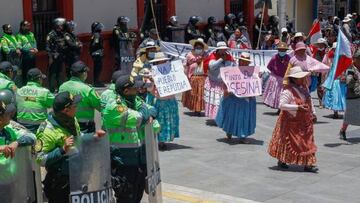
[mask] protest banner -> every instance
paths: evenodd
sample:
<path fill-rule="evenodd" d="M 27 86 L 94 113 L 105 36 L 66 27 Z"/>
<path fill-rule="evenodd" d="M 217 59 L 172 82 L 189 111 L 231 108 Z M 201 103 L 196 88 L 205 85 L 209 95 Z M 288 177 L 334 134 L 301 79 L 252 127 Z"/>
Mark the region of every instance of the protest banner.
<path fill-rule="evenodd" d="M 239 67 L 225 67 L 220 69 L 221 78 L 227 86 L 227 90 L 235 95 L 235 96 L 240 97 L 247 97 L 258 96 L 262 94 L 262 81 L 259 77 L 259 73 L 260 69 L 259 67 L 247 66 L 243 66 Z"/>
<path fill-rule="evenodd" d="M 154 79 L 154 82 L 160 96 L 160 97 L 164 97 L 184 92 L 192 89 L 191 88 L 191 87 L 187 77 L 186 76 L 184 72 L 184 68 L 182 63 L 180 59 L 175 61 L 169 62 L 167 63 L 154 66 L 152 66 L 152 75 Z"/>
<path fill-rule="evenodd" d="M 269 62 L 274 55 L 278 53 L 278 51 L 276 50 L 251 50 L 235 49 L 231 49 L 230 51 L 232 56 L 235 58 L 239 58 L 242 52 L 246 52 L 250 53 L 250 58 L 252 62 L 251 62 L 250 66 L 253 66 L 260 67 L 260 72 L 269 72 L 267 68 L 267 66 Z M 169 42 L 165 42 L 161 41 L 161 51 L 170 56 L 176 58 L 184 59 L 186 58 L 186 54 L 192 50 L 192 46 L 188 44 L 178 43 Z M 209 47 L 209 52 L 213 51 L 216 47 Z"/>

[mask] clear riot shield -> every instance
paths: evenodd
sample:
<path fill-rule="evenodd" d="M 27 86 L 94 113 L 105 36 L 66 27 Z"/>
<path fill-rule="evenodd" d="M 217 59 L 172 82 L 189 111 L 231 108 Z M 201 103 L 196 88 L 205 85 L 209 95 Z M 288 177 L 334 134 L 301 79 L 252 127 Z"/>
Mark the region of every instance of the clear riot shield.
<path fill-rule="evenodd" d="M 123 39 L 125 40 L 120 40 L 119 44 L 120 50 L 120 58 L 119 56 L 120 62 L 120 70 L 125 74 L 130 74 L 132 70 L 134 61 L 136 60 L 135 55 L 135 50 L 133 46 L 133 40 L 131 39 Z"/>
<path fill-rule="evenodd" d="M 172 28 L 171 31 L 172 42 L 180 43 L 184 43 L 185 42 L 184 38 L 185 34 L 185 32 L 184 28 L 180 27 L 175 27 L 177 28 Z"/>
<path fill-rule="evenodd" d="M 72 155 L 70 155 L 69 160 L 70 195 L 70 202 L 75 203 L 85 202 L 98 203 L 110 203 L 112 195 L 111 184 L 110 152 L 110 147 L 108 137 L 95 138 L 91 135 L 86 135 L 84 136 L 75 138 L 76 147 L 74 147 Z"/>
<path fill-rule="evenodd" d="M 162 203 L 162 192 L 161 185 L 160 166 L 158 152 L 158 142 L 155 135 L 154 134 L 152 125 L 147 124 L 145 128 L 145 141 L 146 149 L 147 169 L 146 186 L 149 194 L 148 197 L 149 203 Z"/>
<path fill-rule="evenodd" d="M 0 202 L 13 203 L 35 203 L 36 201 L 34 182 L 32 171 L 32 163 L 31 152 L 30 147 L 20 147 L 16 150 L 14 159 L 6 159 L 0 152 Z"/>

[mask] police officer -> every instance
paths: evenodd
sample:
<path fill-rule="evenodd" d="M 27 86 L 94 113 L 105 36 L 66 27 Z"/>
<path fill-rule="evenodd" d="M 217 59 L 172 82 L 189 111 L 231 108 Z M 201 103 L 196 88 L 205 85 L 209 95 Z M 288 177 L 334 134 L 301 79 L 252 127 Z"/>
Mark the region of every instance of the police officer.
<path fill-rule="evenodd" d="M 107 104 L 103 112 L 103 121 L 105 129 L 110 137 L 113 181 L 112 182 L 117 202 L 140 203 L 145 189 L 146 166 L 145 162 L 146 158 L 144 150 L 145 148 L 143 144 L 144 140 L 144 135 L 143 128 L 146 123 L 154 121 L 151 112 L 152 107 L 146 105 L 137 95 L 137 88 L 134 79 L 129 75 L 124 75 L 116 80 L 115 89 L 118 95 L 117 99 Z M 155 130 L 159 131 L 159 125 Z"/>
<path fill-rule="evenodd" d="M 47 109 L 52 107 L 54 99 L 54 95 L 47 89 L 42 87 L 43 81 L 47 78 L 38 68 L 34 68 L 29 70 L 27 75 L 28 81 L 27 85 L 23 87 L 18 90 L 18 95 L 22 97 L 21 102 L 18 102 L 18 106 L 17 121 L 35 134 L 39 126 L 42 122 L 46 120 L 47 116 Z"/>
<path fill-rule="evenodd" d="M 73 149 L 74 139 L 75 136 L 80 136 L 80 130 L 79 125 L 75 116 L 77 105 L 81 100 L 81 96 L 79 95 L 74 96 L 68 92 L 63 92 L 56 95 L 53 105 L 53 111 L 44 122 L 40 126 L 36 135 L 38 139 L 36 146 L 38 154 L 37 161 L 46 168 L 47 172 L 44 182 L 44 192 L 50 203 L 64 203 L 69 202 L 69 192 L 70 194 L 69 181 L 68 154 Z"/>
<path fill-rule="evenodd" d="M 80 128 L 83 133 L 91 133 L 95 132 L 94 111 L 95 109 L 100 111 L 100 98 L 94 88 L 85 83 L 88 74 L 89 68 L 81 61 L 76 61 L 71 67 L 71 76 L 70 80 L 62 84 L 59 89 L 59 92 L 63 92 L 67 91 L 74 95 L 80 94 L 83 98 L 79 104 L 79 106 L 76 112 L 76 116 L 79 121 Z"/>
<path fill-rule="evenodd" d="M 178 21 L 178 17 L 176 16 L 171 16 L 169 20 L 168 25 L 166 27 L 166 33 L 164 37 L 164 39 L 165 41 L 174 42 L 174 40 L 180 40 L 178 39 L 173 39 L 173 32 L 180 29 L 179 23 Z"/>
<path fill-rule="evenodd" d="M 34 35 L 30 30 L 31 24 L 27 21 L 21 21 L 20 26 L 19 32 L 16 37 L 22 48 L 22 66 L 21 64 L 22 70 L 22 84 L 25 85 L 27 81 L 27 74 L 28 70 L 34 68 L 35 66 L 35 60 L 36 60 L 35 56 L 38 51 L 37 47 L 37 43 Z"/>
<path fill-rule="evenodd" d="M 64 61 L 65 45 L 64 30 L 64 26 L 66 22 L 67 21 L 63 18 L 56 18 L 53 22 L 53 27 L 54 27 L 47 36 L 46 43 L 46 51 L 48 52 L 49 58 L 49 81 L 50 91 L 54 92 L 60 85 L 60 83 L 62 68 Z"/>
<path fill-rule="evenodd" d="M 2 159 L 3 160 L 9 158 L 14 158 L 17 147 L 27 146 L 35 144 L 35 137 L 30 133 L 22 133 L 18 130 L 15 129 L 13 125 L 9 125 L 12 118 L 16 113 L 15 97 L 13 92 L 9 90 L 0 90 L 0 162 L 3 163 Z"/>
<path fill-rule="evenodd" d="M 189 21 L 185 28 L 185 43 L 189 43 L 189 41 L 193 39 L 204 38 L 204 35 L 200 33 L 199 29 L 198 29 L 197 25 L 201 19 L 199 16 L 191 16 L 189 19 Z"/>
<path fill-rule="evenodd" d="M 124 16 L 120 16 L 117 20 L 117 24 L 114 26 L 113 31 L 114 50 L 115 52 L 115 70 L 118 70 L 120 67 L 120 42 L 121 40 L 130 42 L 131 44 L 136 38 L 136 34 L 132 32 L 129 32 L 128 29 L 127 25 L 130 20 L 128 17 Z"/>
<path fill-rule="evenodd" d="M 214 32 L 215 26 L 215 25 L 217 22 L 216 18 L 214 16 L 210 16 L 208 19 L 208 23 L 205 28 L 204 35 L 205 33 L 205 41 L 206 43 Z"/>
<path fill-rule="evenodd" d="M 81 42 L 74 32 L 76 25 L 77 24 L 73 21 L 67 21 L 65 24 L 64 28 L 65 32 L 64 34 L 65 44 L 66 49 L 65 54 L 66 72 L 67 78 L 70 78 L 70 69 L 71 65 L 80 59 L 82 44 Z"/>
<path fill-rule="evenodd" d="M 94 67 L 94 86 L 97 87 L 102 87 L 106 86 L 104 84 L 100 82 L 100 78 L 103 62 L 104 51 L 103 44 L 103 39 L 101 35 L 102 30 L 104 27 L 103 23 L 95 22 L 91 24 L 91 30 L 92 34 L 89 51 L 93 61 Z"/>
<path fill-rule="evenodd" d="M 120 71 L 115 71 L 112 75 L 111 82 L 110 86 L 102 93 L 100 97 L 101 106 L 101 110 L 102 112 L 105 108 L 106 104 L 111 102 L 115 100 L 116 100 L 115 84 L 117 79 L 122 75 L 122 72 Z"/>
<path fill-rule="evenodd" d="M 0 90 L 7 89 L 11 90 L 16 93 L 17 87 L 13 81 L 12 80 L 12 79 L 14 75 L 14 71 L 16 71 L 16 67 L 11 64 L 11 63 L 7 61 L 4 61 L 0 63 Z"/>
<path fill-rule="evenodd" d="M 22 75 L 21 66 L 22 55 L 21 48 L 22 50 L 21 44 L 17 41 L 16 37 L 13 33 L 12 28 L 10 24 L 7 24 L 3 25 L 3 30 L 4 34 L 2 38 L 0 43 L 2 44 L 2 52 L 4 56 L 4 59 L 21 68 L 14 74 L 14 80 L 18 87 L 22 85 L 21 77 L 22 78 L 21 73 Z"/>
<path fill-rule="evenodd" d="M 227 40 L 221 28 L 216 26 L 215 28 L 214 26 L 213 32 L 207 42 L 208 45 L 211 46 L 216 47 L 217 43 L 223 41 L 227 41 Z"/>
<path fill-rule="evenodd" d="M 236 16 L 232 13 L 230 13 L 224 16 L 225 25 L 224 28 L 224 34 L 227 39 L 229 39 L 231 35 L 236 31 L 234 30 L 238 27 L 237 26 L 234 21 L 236 18 Z"/>

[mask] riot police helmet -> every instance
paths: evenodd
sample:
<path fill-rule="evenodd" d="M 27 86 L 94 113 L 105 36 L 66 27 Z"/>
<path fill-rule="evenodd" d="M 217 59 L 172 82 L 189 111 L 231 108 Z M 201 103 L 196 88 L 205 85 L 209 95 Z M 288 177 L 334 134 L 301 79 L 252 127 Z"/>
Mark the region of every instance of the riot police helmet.
<path fill-rule="evenodd" d="M 66 21 L 64 28 L 67 32 L 72 32 L 75 28 L 77 25 L 74 21 Z"/>
<path fill-rule="evenodd" d="M 16 111 L 16 101 L 14 92 L 11 92 L 13 91 L 6 89 L 2 89 L 4 90 L 0 90 L 0 115 L 8 114 L 15 115 Z"/>
<path fill-rule="evenodd" d="M 208 19 L 208 24 L 213 24 L 217 23 L 217 19 L 213 16 L 210 16 Z"/>
<path fill-rule="evenodd" d="M 93 22 L 91 26 L 91 29 L 92 33 L 99 32 L 100 32 L 104 29 L 104 25 L 102 23 L 98 22 Z"/>
<path fill-rule="evenodd" d="M 225 15 L 224 19 L 225 23 L 226 23 L 230 24 L 235 18 L 236 20 L 236 16 L 232 13 L 228 13 L 230 14 Z"/>
<path fill-rule="evenodd" d="M 189 18 L 189 23 L 193 25 L 195 25 L 199 22 L 201 21 L 201 17 L 199 16 L 194 16 L 196 15 L 192 16 Z"/>
<path fill-rule="evenodd" d="M 118 25 L 122 24 L 126 24 L 130 22 L 130 19 L 128 17 L 124 16 L 119 16 L 117 20 L 117 23 Z"/>
<path fill-rule="evenodd" d="M 0 63 L 0 72 L 5 74 L 6 73 L 14 71 L 16 69 L 15 66 L 13 66 L 10 62 L 6 61 L 4 61 Z"/>
<path fill-rule="evenodd" d="M 169 22 L 173 25 L 178 25 L 178 17 L 176 16 L 171 16 L 169 20 Z"/>
<path fill-rule="evenodd" d="M 4 24 L 2 27 L 4 33 L 8 34 L 12 34 L 12 26 L 9 24 Z"/>
<path fill-rule="evenodd" d="M 64 26 L 66 22 L 66 19 L 64 18 L 55 18 L 53 22 L 53 25 L 56 27 L 60 26 Z"/>

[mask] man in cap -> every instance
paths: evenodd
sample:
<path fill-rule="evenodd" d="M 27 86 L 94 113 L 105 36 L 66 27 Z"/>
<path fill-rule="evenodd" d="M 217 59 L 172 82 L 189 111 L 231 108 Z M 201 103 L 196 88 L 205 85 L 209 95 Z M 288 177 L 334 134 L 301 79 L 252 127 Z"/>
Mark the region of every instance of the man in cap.
<path fill-rule="evenodd" d="M 14 128 L 13 124 L 11 124 L 11 120 L 16 113 L 15 97 L 13 92 L 9 90 L 0 90 L 0 162 L 2 163 L 5 159 L 9 158 L 13 158 L 15 155 L 16 149 L 19 147 L 33 145 L 35 142 L 35 136 L 30 133 L 24 133 L 25 131 L 22 132 Z"/>
<path fill-rule="evenodd" d="M 122 72 L 120 71 L 115 71 L 112 75 L 111 82 L 110 86 L 100 95 L 101 111 L 103 111 L 105 108 L 106 104 L 107 104 L 115 100 L 116 100 L 115 84 L 117 79 L 122 75 Z"/>
<path fill-rule="evenodd" d="M 352 21 L 350 17 L 346 16 L 343 20 L 342 23 L 343 21 L 342 30 L 343 32 L 350 42 L 352 42 L 352 38 L 353 36 L 351 32 L 350 22 Z"/>
<path fill-rule="evenodd" d="M 21 21 L 20 26 L 19 32 L 16 37 L 22 48 L 22 79 L 23 85 L 25 85 L 27 81 L 26 79 L 28 70 L 34 68 L 35 66 L 35 60 L 36 60 L 35 56 L 38 51 L 37 48 L 37 43 L 34 35 L 30 30 L 31 24 L 27 21 Z"/>
<path fill-rule="evenodd" d="M 76 112 L 76 116 L 79 121 L 80 128 L 83 133 L 88 133 L 95 132 L 94 111 L 95 109 L 100 111 L 100 98 L 94 88 L 89 85 L 85 83 L 89 69 L 82 61 L 76 61 L 71 67 L 71 78 L 66 82 L 62 84 L 59 88 L 59 92 L 63 92 L 67 91 L 74 95 L 81 95 L 83 98 L 79 104 L 79 107 Z"/>
<path fill-rule="evenodd" d="M 281 36 L 280 38 L 281 42 L 284 42 L 288 45 L 290 45 L 291 41 L 291 37 L 288 33 L 287 27 L 286 29 L 285 27 L 281 29 Z"/>
<path fill-rule="evenodd" d="M 156 46 L 160 47 L 160 42 L 157 30 L 153 28 L 151 29 L 150 29 L 149 33 L 149 37 L 144 39 L 140 45 L 139 44 L 139 48 L 143 48 L 146 47 L 147 43 L 153 41 Z"/>
<path fill-rule="evenodd" d="M 7 61 L 2 61 L 4 62 L 0 62 L 0 90 L 4 89 L 8 89 L 14 91 L 14 93 L 17 89 L 17 87 L 15 84 L 12 80 L 15 70 L 16 72 L 16 67 L 11 64 L 11 63 Z"/>
<path fill-rule="evenodd" d="M 155 42 L 151 41 L 146 42 L 146 46 L 140 49 L 139 52 L 140 52 L 138 57 L 133 64 L 133 68 L 131 74 L 134 77 L 138 75 L 139 71 L 145 67 L 150 67 L 149 62 L 151 60 L 155 57 L 155 53 L 159 51 L 160 50 L 160 46 L 156 46 Z"/>
<path fill-rule="evenodd" d="M 49 58 L 49 81 L 50 91 L 54 92 L 60 85 L 60 80 L 62 69 L 62 68 L 64 61 L 64 56 L 66 48 L 65 44 L 64 31 L 64 26 L 66 22 L 67 21 L 63 18 L 56 18 L 53 22 L 53 30 L 51 30 L 47 36 L 46 41 L 46 51 L 48 52 Z"/>
<path fill-rule="evenodd" d="M 115 90 L 117 93 L 117 99 L 107 104 L 103 112 L 103 121 L 105 129 L 110 137 L 111 149 L 112 170 L 113 182 L 113 188 L 118 202 L 133 202 L 139 203 L 141 200 L 144 192 L 146 172 L 146 155 L 144 141 L 145 136 L 144 127 L 146 123 L 152 123 L 154 127 L 154 131 L 159 131 L 159 126 L 157 122 L 153 122 L 153 118 L 157 115 L 155 109 L 144 102 L 137 96 L 137 86 L 134 79 L 129 75 L 123 75 L 116 80 Z"/>
<path fill-rule="evenodd" d="M 27 78 L 28 80 L 27 85 L 19 89 L 17 93 L 21 98 L 21 100 L 17 102 L 18 106 L 17 121 L 35 134 L 40 124 L 45 121 L 48 115 L 47 113 L 47 109 L 52 107 L 54 99 L 54 95 L 47 89 L 42 86 L 43 82 L 47 77 L 37 68 L 33 68 L 28 71 Z"/>
<path fill-rule="evenodd" d="M 36 135 L 38 139 L 35 147 L 38 154 L 37 161 L 46 168 L 47 172 L 45 179 L 43 182 L 44 186 L 44 192 L 50 203 L 65 203 L 69 202 L 69 195 L 70 191 L 69 182 L 69 156 L 77 150 L 74 146 L 74 137 L 79 136 L 86 139 L 90 139 L 94 134 L 81 134 L 79 125 L 75 116 L 77 106 L 82 99 L 81 95 L 73 95 L 67 91 L 56 94 L 53 105 L 53 112 L 48 117 L 45 122 L 42 123 L 39 128 Z M 99 131 L 95 133 L 95 137 L 99 137 L 104 136 L 105 132 Z"/>

